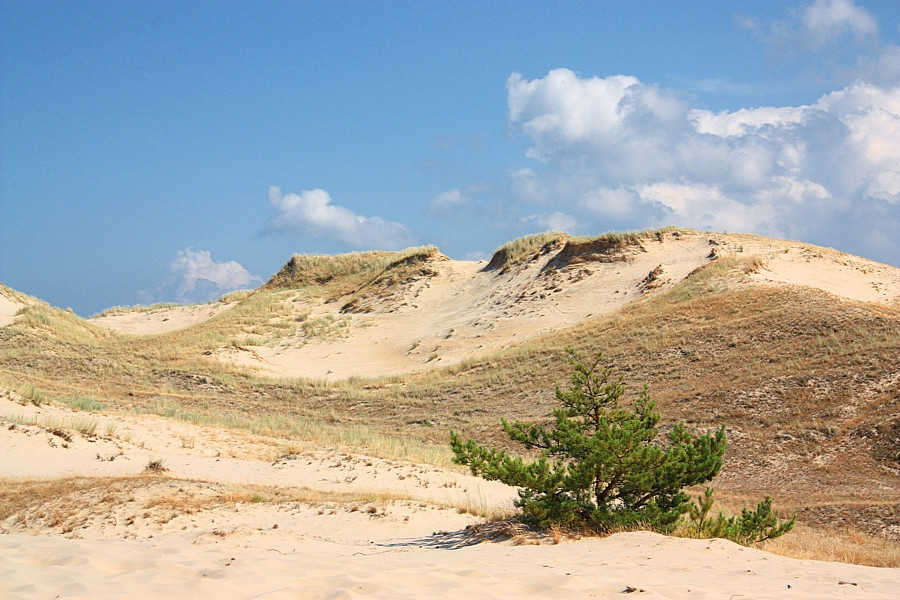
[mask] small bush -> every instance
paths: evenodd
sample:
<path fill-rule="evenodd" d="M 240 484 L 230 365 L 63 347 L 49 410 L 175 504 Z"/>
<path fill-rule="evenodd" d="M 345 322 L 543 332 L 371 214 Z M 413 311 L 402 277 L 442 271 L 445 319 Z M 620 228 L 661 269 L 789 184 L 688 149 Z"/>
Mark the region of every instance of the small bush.
<path fill-rule="evenodd" d="M 164 472 L 168 470 L 164 465 L 164 459 L 150 459 L 145 467 L 145 472 L 156 473 L 160 473 Z"/>
<path fill-rule="evenodd" d="M 698 496 L 697 503 L 691 505 L 690 512 L 692 523 L 688 530 L 692 534 L 705 538 L 725 538 L 743 545 L 754 544 L 779 537 L 792 530 L 796 520 L 796 515 L 790 521 L 780 523 L 772 510 L 772 499 L 768 496 L 757 504 L 756 510 L 742 509 L 741 517 L 733 516 L 727 519 L 721 511 L 715 519 L 707 518 L 714 502 L 712 488 L 707 488 L 703 496 Z"/>

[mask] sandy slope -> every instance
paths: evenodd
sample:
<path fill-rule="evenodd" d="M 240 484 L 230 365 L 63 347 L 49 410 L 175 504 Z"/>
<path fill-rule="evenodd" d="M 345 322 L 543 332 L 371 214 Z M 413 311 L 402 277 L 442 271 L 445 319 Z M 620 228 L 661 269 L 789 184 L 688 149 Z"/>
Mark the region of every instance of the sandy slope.
<path fill-rule="evenodd" d="M 664 273 L 658 289 L 679 281 L 708 260 L 710 249 L 706 236 L 695 236 L 680 241 L 648 242 L 643 251 L 630 252 L 628 261 L 604 263 L 585 263 L 559 270 L 545 268 L 551 256 L 505 273 L 484 270 L 484 262 L 442 261 L 429 265 L 437 274 L 413 284 L 401 294 L 374 303 L 375 311 L 354 316 L 354 325 L 346 337 L 324 341 L 314 340 L 300 347 L 254 347 L 244 352 L 231 348 L 223 353 L 224 358 L 277 375 L 323 378 L 342 378 L 354 375 L 377 375 L 422 370 L 438 365 L 451 365 L 474 355 L 496 351 L 549 332 L 570 326 L 592 316 L 609 313 L 644 295 L 641 283 L 651 271 L 661 265 Z M 314 308 L 322 312 L 338 312 L 341 302 Z"/>
<path fill-rule="evenodd" d="M 150 416 L 77 414 L 63 407 L 23 405 L 16 395 L 0 390 L 0 485 L 16 487 L 20 478 L 44 478 L 74 489 L 0 521 L 0 598 L 421 598 L 426 597 L 655 598 L 900 598 L 900 570 L 790 559 L 720 541 L 675 539 L 642 532 L 555 544 L 547 538 L 539 545 L 516 545 L 510 540 L 483 541 L 466 528 L 482 521 L 471 512 L 509 510 L 515 490 L 458 472 L 309 446 L 293 441 L 183 423 Z M 220 356 L 276 374 L 330 377 L 412 371 L 498 349 L 624 306 L 670 287 L 716 256 L 760 256 L 763 266 L 750 278 L 753 285 L 809 285 L 852 301 L 895 303 L 900 297 L 900 269 L 808 245 L 749 236 L 696 234 L 649 242 L 620 262 L 574 264 L 562 269 L 546 269 L 550 255 L 507 273 L 486 272 L 483 263 L 440 261 L 432 265 L 435 274 L 369 299 L 372 312 L 354 315 L 346 337 L 278 347 L 258 346 Z M 190 326 L 212 316 L 222 304 L 110 316 L 94 322 L 131 334 L 152 334 Z M 0 327 L 9 323 L 22 305 L 18 297 L 0 294 Z M 314 317 L 338 312 L 343 301 L 306 307 Z M 144 475 L 145 466 L 158 459 L 169 469 L 162 475 Z M 82 490 L 72 475 L 95 478 Z"/>
<path fill-rule="evenodd" d="M 114 329 L 123 333 L 138 335 L 158 334 L 185 328 L 203 321 L 226 309 L 231 305 L 217 302 L 212 304 L 198 305 L 188 305 L 156 309 L 148 311 L 135 311 L 98 317 L 91 319 L 94 324 Z"/>
<path fill-rule="evenodd" d="M 17 313 L 25 304 L 17 299 L 13 294 L 7 295 L 6 288 L 0 285 L 0 328 L 13 322 Z"/>
<path fill-rule="evenodd" d="M 277 344 L 222 348 L 217 357 L 275 376 L 298 376 L 322 379 L 338 379 L 356 375 L 373 376 L 416 371 L 455 363 L 475 355 L 496 351 L 545 333 L 569 327 L 595 315 L 608 314 L 628 304 L 668 289 L 717 256 L 758 256 L 765 264 L 752 278 L 757 284 L 785 284 L 815 287 L 849 300 L 890 303 L 900 299 L 900 269 L 811 245 L 747 235 L 684 233 L 643 241 L 641 248 L 627 251 L 623 260 L 612 262 L 580 262 L 556 268 L 553 252 L 506 273 L 485 270 L 485 263 L 445 260 L 430 263 L 433 275 L 400 285 L 383 296 L 365 300 L 370 312 L 340 316 L 345 300 L 304 306 L 312 319 L 328 316 L 350 319 L 350 326 L 338 336 Z M 151 333 L 187 326 L 206 318 L 222 307 L 213 305 L 105 317 L 94 322 L 129 333 Z M 655 278 L 648 286 L 647 277 L 654 270 Z"/>
<path fill-rule="evenodd" d="M 0 433 L 0 476 L 60 477 L 72 473 L 108 477 L 109 487 L 35 507 L 0 524 L 0 598 L 157 598 L 165 596 L 203 598 L 513 598 L 619 598 L 632 587 L 637 598 L 895 598 L 900 592 L 900 570 L 788 559 L 719 540 L 685 540 L 638 532 L 597 539 L 515 546 L 511 541 L 481 541 L 465 529 L 481 519 L 441 505 L 509 506 L 512 489 L 452 471 L 313 448 L 289 448 L 287 441 L 133 415 L 93 416 L 58 407 L 22 405 L 8 397 L 0 399 L 0 415 L 6 415 Z M 205 502 L 235 485 L 256 483 L 283 489 L 307 488 L 325 493 L 313 502 Z M 70 429 L 68 442 L 57 433 L 75 418 L 96 418 L 96 436 L 85 436 Z M 118 477 L 140 474 L 150 458 L 162 459 L 170 471 L 163 476 Z M 372 498 L 348 504 L 332 500 L 345 491 L 366 492 Z"/>

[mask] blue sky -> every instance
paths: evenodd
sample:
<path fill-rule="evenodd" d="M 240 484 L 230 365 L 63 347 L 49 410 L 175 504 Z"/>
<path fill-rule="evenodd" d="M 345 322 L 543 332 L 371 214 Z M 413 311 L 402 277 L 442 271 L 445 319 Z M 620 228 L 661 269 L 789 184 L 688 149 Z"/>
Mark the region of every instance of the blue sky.
<path fill-rule="evenodd" d="M 433 244 L 455 259 L 486 258 L 506 240 L 550 229 L 585 235 L 669 225 L 799 239 L 900 266 L 900 2 L 821 0 L 810 2 L 285 2 L 43 2 L 0 1 L 0 282 L 86 316 L 110 306 L 167 301 L 205 301 L 234 289 L 257 287 L 296 253 L 326 254 Z"/>

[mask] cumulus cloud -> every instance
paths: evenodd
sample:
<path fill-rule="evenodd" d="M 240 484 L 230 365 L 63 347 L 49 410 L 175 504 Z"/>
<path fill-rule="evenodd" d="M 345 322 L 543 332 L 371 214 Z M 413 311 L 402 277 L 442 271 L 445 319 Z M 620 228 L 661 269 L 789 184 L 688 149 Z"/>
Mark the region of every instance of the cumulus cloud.
<path fill-rule="evenodd" d="M 489 200 L 485 193 L 490 191 L 490 185 L 475 183 L 460 188 L 456 188 L 440 193 L 429 200 L 427 210 L 428 214 L 432 217 L 443 219 L 449 218 L 459 221 L 475 215 L 481 215 L 486 209 L 486 204 Z"/>
<path fill-rule="evenodd" d="M 271 186 L 268 193 L 268 201 L 278 214 L 268 222 L 267 231 L 293 235 L 308 235 L 317 238 L 335 240 L 355 249 L 377 249 L 392 250 L 406 247 L 412 242 L 413 236 L 404 224 L 391 221 L 376 216 L 368 217 L 358 215 L 349 209 L 332 203 L 330 195 L 323 189 L 306 190 L 298 194 L 283 194 L 280 188 Z"/>
<path fill-rule="evenodd" d="M 219 262 L 213 260 L 210 252 L 204 250 L 194 251 L 191 247 L 178 252 L 176 259 L 171 263 L 170 267 L 177 279 L 176 297 L 181 301 L 185 301 L 197 290 L 198 282 L 207 282 L 207 287 L 214 287 L 213 294 L 218 295 L 224 292 L 250 287 L 254 284 L 262 282 L 262 278 L 251 274 L 242 265 L 235 261 Z"/>
<path fill-rule="evenodd" d="M 881 86 L 861 81 L 821 97 L 814 105 L 767 107 L 715 113 L 692 107 L 684 95 L 627 76 L 581 77 L 567 69 L 557 69 L 534 81 L 513 73 L 507 82 L 510 125 L 526 142 L 528 156 L 541 162 L 541 169 L 523 168 L 511 172 L 513 193 L 522 204 L 548 206 L 544 219 L 565 213 L 584 227 L 590 222 L 600 229 L 673 223 L 692 227 L 747 231 L 778 236 L 815 238 L 844 219 L 864 220 L 878 202 L 885 218 L 871 225 L 885 234 L 871 236 L 882 241 L 900 226 L 900 84 Z M 839 22 L 861 33 L 872 29 L 858 13 L 837 11 L 833 3 L 817 3 L 822 13 L 809 23 L 824 30 Z"/>
<path fill-rule="evenodd" d="M 817 0 L 792 13 L 788 19 L 762 24 L 754 20 L 745 21 L 745 25 L 759 35 L 779 61 L 805 65 L 806 70 L 820 80 L 834 80 L 843 84 L 860 80 L 881 86 L 888 86 L 900 79 L 900 47 L 884 40 L 880 34 L 877 19 L 865 9 L 851 0 Z"/>

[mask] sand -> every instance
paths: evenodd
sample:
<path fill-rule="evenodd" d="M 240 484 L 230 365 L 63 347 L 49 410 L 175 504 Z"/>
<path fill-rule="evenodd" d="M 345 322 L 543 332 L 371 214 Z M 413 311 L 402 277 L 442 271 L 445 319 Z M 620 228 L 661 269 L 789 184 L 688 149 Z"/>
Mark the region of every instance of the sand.
<path fill-rule="evenodd" d="M 249 534 L 192 544 L 186 540 L 163 539 L 150 543 L 108 540 L 74 540 L 0 535 L 0 591 L 12 598 L 265 598 L 631 598 L 755 598 L 897 598 L 897 574 L 871 568 L 789 560 L 721 541 L 675 539 L 644 532 L 618 534 L 602 540 L 589 540 L 550 546 L 513 546 L 491 543 L 457 545 L 453 534 L 352 540 L 338 539 L 288 539 L 260 531 L 255 546 L 244 542 Z"/>
<path fill-rule="evenodd" d="M 18 312 L 26 304 L 16 299 L 12 293 L 8 296 L 5 288 L 0 284 L 0 327 L 6 326 L 14 321 Z"/>
<path fill-rule="evenodd" d="M 0 598 L 469 598 L 900 598 L 900 570 L 791 559 L 724 541 L 679 539 L 645 532 L 622 533 L 602 539 L 541 539 L 539 544 L 517 544 L 525 538 L 477 535 L 486 514 L 509 514 L 516 490 L 453 470 L 371 457 L 351 451 L 132 414 L 91 414 L 57 406 L 24 404 L 16 394 L 0 390 L 0 485 L 14 487 L 36 478 L 72 489 L 0 522 Z M 540 261 L 510 273 L 485 272 L 483 262 L 445 261 L 435 264 L 436 275 L 411 283 L 388 298 L 373 299 L 372 312 L 354 315 L 343 337 L 294 345 L 223 350 L 217 357 L 276 375 L 333 378 L 415 371 L 508 347 L 667 290 L 717 255 L 759 256 L 763 262 L 746 284 L 815 287 L 850 302 L 896 303 L 900 297 L 900 269 L 808 245 L 755 237 L 697 234 L 648 243 L 625 262 L 587 264 L 548 275 Z M 94 318 L 95 323 L 134 335 L 161 333 L 200 323 L 226 306 L 214 304 Z M 9 325 L 22 303 L 0 293 L 0 326 Z M 338 314 L 341 302 L 306 306 L 312 318 Z M 155 475 L 144 469 L 154 461 L 168 469 Z M 647 286 L 650 271 L 659 276 Z"/>
<path fill-rule="evenodd" d="M 0 598 L 157 598 L 167 596 L 201 598 L 619 598 L 624 597 L 671 598 L 896 598 L 900 592 L 900 570 L 791 559 L 720 540 L 688 540 L 643 532 L 623 533 L 604 538 L 518 545 L 509 538 L 483 539 L 467 529 L 484 521 L 470 510 L 509 512 L 516 490 L 457 471 L 377 458 L 234 431 L 193 425 L 140 414 L 95 415 L 57 406 L 22 405 L 14 393 L 0 398 L 0 481 L 7 486 L 22 478 L 64 479 L 74 475 L 101 479 L 100 492 L 87 491 L 31 508 L 0 523 Z M 319 495 L 309 501 L 254 501 L 240 485 L 263 485 L 263 497 L 298 490 Z M 158 475 L 143 473 L 150 460 L 160 460 L 169 471 Z M 97 421 L 94 436 L 77 432 L 84 419 Z M 233 501 L 210 501 L 224 493 L 238 494 Z"/>
<path fill-rule="evenodd" d="M 179 330 L 204 321 L 233 305 L 220 302 L 210 304 L 177 306 L 147 310 L 138 310 L 97 317 L 90 319 L 94 324 L 114 329 L 123 333 L 135 335 L 148 335 L 164 333 Z"/>
<path fill-rule="evenodd" d="M 763 265 L 748 283 L 758 285 L 792 285 L 820 289 L 849 301 L 892 303 L 900 301 L 900 269 L 807 244 L 746 235 L 691 233 L 644 241 L 641 248 L 627 252 L 627 261 L 578 263 L 563 269 L 546 269 L 552 254 L 506 273 L 484 270 L 486 263 L 448 260 L 431 263 L 432 276 L 397 286 L 389 295 L 365 300 L 369 313 L 341 314 L 345 299 L 327 303 L 308 303 L 301 305 L 310 320 L 329 318 L 349 324 L 327 338 L 286 340 L 274 345 L 224 346 L 216 355 L 218 359 L 256 369 L 264 375 L 334 380 L 357 376 L 375 376 L 408 373 L 454 364 L 472 357 L 502 350 L 547 333 L 564 329 L 590 318 L 611 313 L 629 304 L 667 291 L 716 257 L 759 257 Z M 196 324 L 222 308 L 218 304 L 195 307 L 182 307 L 150 313 L 132 313 L 93 320 L 98 324 L 132 334 L 148 334 Z M 650 271 L 656 271 L 656 278 L 647 284 Z M 298 293 L 295 302 L 303 303 Z"/>
<path fill-rule="evenodd" d="M 764 267 L 753 276 L 755 281 L 803 286 L 819 289 L 844 299 L 889 304 L 896 302 L 900 296 L 900 269 L 833 250 L 802 244 L 782 243 L 781 247 L 768 255 Z"/>

